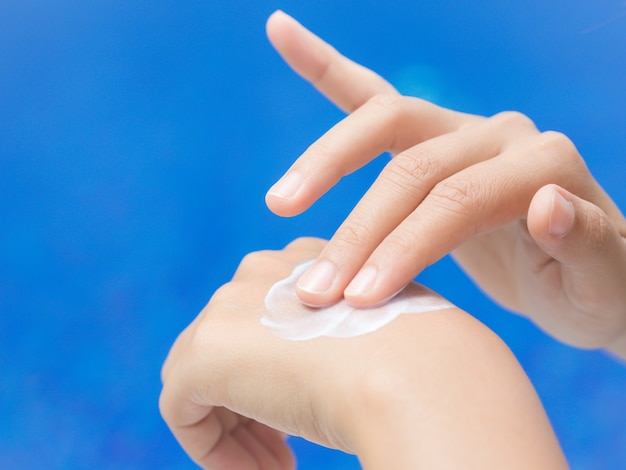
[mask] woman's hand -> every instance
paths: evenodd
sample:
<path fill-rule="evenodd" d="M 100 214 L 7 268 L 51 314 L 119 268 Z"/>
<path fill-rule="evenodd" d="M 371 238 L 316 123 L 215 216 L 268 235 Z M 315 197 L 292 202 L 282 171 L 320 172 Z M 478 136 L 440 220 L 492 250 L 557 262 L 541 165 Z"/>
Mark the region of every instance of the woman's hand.
<path fill-rule="evenodd" d="M 287 341 L 276 336 L 259 322 L 264 313 L 264 297 L 272 284 L 289 275 L 295 266 L 318 255 L 325 243 L 316 239 L 300 239 L 281 251 L 252 253 L 243 260 L 232 281 L 218 290 L 203 311 L 177 339 L 162 369 L 163 389 L 160 401 L 162 415 L 185 450 L 203 469 L 292 469 L 295 463 L 285 441 L 285 433 L 300 436 L 317 443 L 357 454 L 366 470 L 397 468 L 432 468 L 437 465 L 452 468 L 564 468 L 564 460 L 536 394 L 517 362 L 498 337 L 470 316 L 455 308 L 418 314 L 402 315 L 377 331 L 361 336 L 339 339 L 323 337 L 306 341 Z"/>
<path fill-rule="evenodd" d="M 451 111 L 416 98 L 400 96 L 391 85 L 375 73 L 347 59 L 281 11 L 269 18 L 266 29 L 271 42 L 291 67 L 346 112 L 351 113 L 306 150 L 266 196 L 268 207 L 278 215 L 291 216 L 301 213 L 346 174 L 350 174 L 386 150 L 394 156 L 298 284 L 298 295 L 306 305 L 329 305 L 343 296 L 355 306 L 375 305 L 395 294 L 422 270 L 450 252 L 485 291 L 504 306 L 531 318 L 541 327 L 560 340 L 581 347 L 609 347 L 626 358 L 626 219 L 591 175 L 572 142 L 559 132 L 539 132 L 530 119 L 516 112 L 506 112 L 487 118 Z"/>
<path fill-rule="evenodd" d="M 160 401 L 162 415 L 189 456 L 203 468 L 228 469 L 293 469 L 294 459 L 285 441 L 286 433 L 301 435 L 321 444 L 341 446 L 315 426 L 325 411 L 310 406 L 316 401 L 309 394 L 317 393 L 315 375 L 319 370 L 308 368 L 306 351 L 295 357 L 289 349 L 297 346 L 279 339 L 262 326 L 259 320 L 264 311 L 264 296 L 273 283 L 289 274 L 298 263 L 317 256 L 323 244 L 319 239 L 294 243 L 281 252 L 259 252 L 248 255 L 241 263 L 232 281 L 218 290 L 200 314 L 178 337 L 162 368 L 163 389 Z M 309 371 L 311 376 L 299 373 L 300 369 Z"/>

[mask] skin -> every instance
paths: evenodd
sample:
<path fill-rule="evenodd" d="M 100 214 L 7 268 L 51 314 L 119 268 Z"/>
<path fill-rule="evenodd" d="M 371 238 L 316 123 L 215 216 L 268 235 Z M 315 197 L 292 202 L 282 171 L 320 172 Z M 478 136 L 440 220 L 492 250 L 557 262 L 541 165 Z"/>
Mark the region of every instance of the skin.
<path fill-rule="evenodd" d="M 275 12 L 267 22 L 267 36 L 280 55 L 299 74 L 349 115 L 312 144 L 265 196 L 268 207 L 279 216 L 293 216 L 302 213 L 343 176 L 356 170 L 386 150 L 394 156 L 320 254 L 315 264 L 300 278 L 296 292 L 305 305 L 320 306 L 331 304 L 343 297 L 358 308 L 375 305 L 394 295 L 426 267 L 449 253 L 486 293 L 509 310 L 528 316 L 542 329 L 561 341 L 581 348 L 605 348 L 626 359 L 626 219 L 590 173 L 572 141 L 556 131 L 540 132 L 529 118 L 516 112 L 504 112 L 489 118 L 451 111 L 416 98 L 402 96 L 377 74 L 347 59 L 283 12 Z"/>
<path fill-rule="evenodd" d="M 568 467 L 532 385 L 504 343 L 481 323 L 457 308 L 415 315 L 403 315 L 375 332 L 358 337 L 338 339 L 320 338 L 308 341 L 289 341 L 277 337 L 259 323 L 264 312 L 263 299 L 272 284 L 289 275 L 296 265 L 319 254 L 326 242 L 315 239 L 299 239 L 281 251 L 252 253 L 243 260 L 232 281 L 218 290 L 203 311 L 177 339 L 162 369 L 163 388 L 160 400 L 161 413 L 181 445 L 198 465 L 207 469 L 294 469 L 295 461 L 284 438 L 286 432 L 320 444 L 356 454 L 366 470 L 397 468 L 456 468 L 559 469 Z"/>

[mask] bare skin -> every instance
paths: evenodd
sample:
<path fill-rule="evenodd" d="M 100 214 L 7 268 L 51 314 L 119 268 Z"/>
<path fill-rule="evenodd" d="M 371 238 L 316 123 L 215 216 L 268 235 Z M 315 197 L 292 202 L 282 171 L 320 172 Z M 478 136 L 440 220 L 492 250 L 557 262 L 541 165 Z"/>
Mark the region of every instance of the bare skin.
<path fill-rule="evenodd" d="M 287 276 L 298 263 L 317 256 L 326 243 L 316 239 L 299 239 L 281 251 L 252 253 L 244 259 L 231 282 L 219 289 L 198 317 L 177 339 L 162 369 L 163 387 L 160 403 L 162 415 L 179 441 L 193 460 L 205 469 L 293 469 L 296 464 L 284 438 L 286 432 L 320 444 L 356 454 L 366 470 L 397 468 L 458 468 L 557 469 L 568 468 L 535 391 L 510 351 L 498 337 L 469 315 L 456 308 L 434 312 L 402 316 L 371 334 L 345 339 L 320 338 L 298 342 L 280 339 L 260 324 L 264 297 L 272 283 Z"/>
<path fill-rule="evenodd" d="M 529 118 L 516 112 L 505 112 L 489 118 L 451 111 L 413 97 L 402 96 L 379 75 L 353 62 L 280 11 L 268 18 L 267 34 L 278 53 L 298 73 L 349 115 L 311 145 L 267 194 L 267 206 L 278 215 L 293 216 L 303 212 L 340 179 L 387 150 L 395 155 L 299 282 L 298 295 L 304 303 L 321 307 L 344 297 L 356 307 L 372 306 L 392 296 L 425 268 L 450 252 L 482 289 L 507 309 L 527 316 L 555 338 L 581 348 L 605 348 L 626 359 L 626 229 L 626 218 L 589 172 L 573 143 L 559 132 L 540 132 Z"/>

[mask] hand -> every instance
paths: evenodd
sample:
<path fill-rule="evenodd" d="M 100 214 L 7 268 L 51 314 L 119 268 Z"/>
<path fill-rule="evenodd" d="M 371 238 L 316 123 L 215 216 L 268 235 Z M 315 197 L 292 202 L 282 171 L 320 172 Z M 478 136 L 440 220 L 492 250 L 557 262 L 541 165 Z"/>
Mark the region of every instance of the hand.
<path fill-rule="evenodd" d="M 526 315 L 551 334 L 562 341 L 581 347 L 612 347 L 626 358 L 626 219 L 590 174 L 574 145 L 562 133 L 538 131 L 530 119 L 516 112 L 506 112 L 487 118 L 451 111 L 416 98 L 400 96 L 391 85 L 375 73 L 347 59 L 281 11 L 268 18 L 267 31 L 270 41 L 291 67 L 349 115 L 308 148 L 266 196 L 268 207 L 278 215 L 291 216 L 301 213 L 346 174 L 351 173 L 386 150 L 395 155 L 298 284 L 298 296 L 308 305 L 329 305 L 343 296 L 355 306 L 370 306 L 389 298 L 429 265 L 450 252 L 474 280 L 497 301 L 509 309 Z"/>
<path fill-rule="evenodd" d="M 298 367 L 308 371 L 306 354 L 295 357 L 284 348 L 290 344 L 279 340 L 262 327 L 259 320 L 263 312 L 265 293 L 274 282 L 287 276 L 298 263 L 316 257 L 324 243 L 319 240 L 307 240 L 289 246 L 282 252 L 260 252 L 249 255 L 243 260 L 232 281 L 218 290 L 200 314 L 178 337 L 162 368 L 163 389 L 160 401 L 162 415 L 185 450 L 194 461 L 204 468 L 229 469 L 294 469 L 294 459 L 285 441 L 286 432 L 305 436 L 310 440 L 330 446 L 333 438 L 320 433 L 315 427 L 318 412 L 306 403 L 310 398 L 307 377 L 298 377 Z"/>
<path fill-rule="evenodd" d="M 318 255 L 325 243 L 315 239 L 300 239 L 281 251 L 252 253 L 244 259 L 231 282 L 218 290 L 203 311 L 177 339 L 162 369 L 163 387 L 160 402 L 161 413 L 185 450 L 204 469 L 292 469 L 295 462 L 284 440 L 285 433 L 298 435 L 317 443 L 357 454 L 365 468 L 372 470 L 392 468 L 433 468 L 435 464 L 449 468 L 564 468 L 564 459 L 532 386 L 508 349 L 492 332 L 468 315 L 455 308 L 400 317 L 375 332 L 352 338 L 319 338 L 307 341 L 284 341 L 261 325 L 265 295 L 273 283 L 288 276 L 295 266 Z"/>

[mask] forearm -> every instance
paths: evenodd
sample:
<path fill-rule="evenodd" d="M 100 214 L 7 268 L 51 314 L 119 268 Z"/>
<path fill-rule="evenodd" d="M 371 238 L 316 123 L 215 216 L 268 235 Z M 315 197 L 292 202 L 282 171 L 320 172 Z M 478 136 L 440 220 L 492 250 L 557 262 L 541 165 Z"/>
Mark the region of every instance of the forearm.
<path fill-rule="evenodd" d="M 496 335 L 464 312 L 453 310 L 420 315 L 405 315 L 386 328 L 391 347 L 377 351 L 378 360 L 370 361 L 371 374 L 366 376 L 354 403 L 358 411 L 350 424 L 352 442 L 350 446 L 355 450 L 366 470 L 394 468 L 568 468 L 565 460 L 535 391 L 512 354 Z M 392 356 L 397 354 L 406 358 L 394 362 Z M 412 335 L 411 341 L 404 341 L 404 335 Z M 405 361 L 408 354 L 414 361 Z M 389 367 L 389 361 L 398 365 Z"/>

